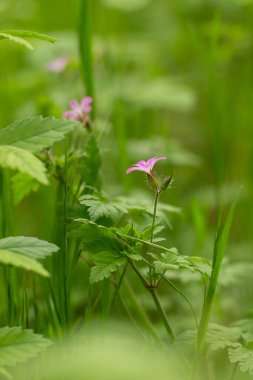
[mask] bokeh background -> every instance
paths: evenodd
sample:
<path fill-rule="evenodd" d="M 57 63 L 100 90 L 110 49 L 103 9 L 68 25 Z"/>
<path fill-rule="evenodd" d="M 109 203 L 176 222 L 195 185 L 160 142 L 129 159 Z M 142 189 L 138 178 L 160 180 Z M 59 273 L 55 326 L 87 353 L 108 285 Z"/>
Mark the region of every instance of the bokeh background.
<path fill-rule="evenodd" d="M 169 157 L 166 163 L 157 164 L 157 169 L 163 176 L 173 174 L 174 178 L 173 188 L 161 198 L 160 213 L 165 213 L 169 220 L 166 236 L 171 246 L 176 246 L 182 254 L 211 258 L 219 209 L 226 209 L 240 190 L 240 195 L 226 256 L 222 270 L 213 319 L 225 325 L 241 318 L 252 317 L 253 297 L 252 276 L 253 270 L 252 247 L 253 204 L 252 189 L 253 165 L 253 0 L 93 0 L 92 5 L 93 54 L 94 68 L 96 116 L 95 125 L 101 132 L 102 174 L 104 189 L 112 196 L 119 195 L 144 200 L 152 209 L 152 194 L 142 174 L 125 175 L 126 168 L 138 160 L 160 155 Z M 78 35 L 79 13 L 78 2 L 73 0 L 2 0 L 0 4 L 0 29 L 27 29 L 49 34 L 59 40 L 54 44 L 36 41 L 32 52 L 7 40 L 1 41 L 0 56 L 0 126 L 3 127 L 15 119 L 38 114 L 60 117 L 72 98 L 80 99 L 88 94 L 79 70 Z M 52 207 L 54 198 L 50 189 L 45 188 L 27 198 L 13 210 L 13 234 L 32 235 L 49 240 L 53 228 Z M 193 301 L 199 311 L 202 303 L 200 280 L 196 275 L 181 272 L 171 276 Z M 173 323 L 191 327 L 187 305 L 175 295 L 165 300 L 175 312 Z M 47 68 L 48 62 L 65 55 L 70 62 L 62 73 L 51 73 Z M 143 307 L 152 309 L 151 301 L 139 289 L 136 293 Z M 75 298 L 81 298 L 81 284 Z M 179 321 L 176 316 L 179 312 L 182 316 Z"/>

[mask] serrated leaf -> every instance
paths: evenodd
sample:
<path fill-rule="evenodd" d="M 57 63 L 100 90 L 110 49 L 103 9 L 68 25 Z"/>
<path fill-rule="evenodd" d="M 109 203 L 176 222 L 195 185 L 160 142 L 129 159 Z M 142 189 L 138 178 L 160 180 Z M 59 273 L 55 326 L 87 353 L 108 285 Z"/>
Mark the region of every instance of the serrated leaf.
<path fill-rule="evenodd" d="M 242 372 L 246 372 L 248 371 L 250 375 L 253 375 L 253 350 L 240 346 L 242 347 L 230 348 L 229 347 L 228 353 L 230 361 L 230 362 L 239 364 L 239 367 Z"/>
<path fill-rule="evenodd" d="M 34 259 L 31 258 L 27 256 L 19 255 L 21 254 L 11 252 L 11 251 L 0 249 L 0 263 L 17 267 L 25 269 L 25 270 L 32 271 L 45 277 L 49 277 L 50 276 L 48 271 L 38 262 Z"/>
<path fill-rule="evenodd" d="M 179 269 L 187 270 L 191 272 L 199 272 L 205 275 L 205 274 L 209 276 L 211 272 L 211 266 L 210 262 L 206 259 L 202 257 L 197 257 L 185 256 L 179 255 L 177 249 L 174 247 L 170 249 L 170 252 L 161 253 L 160 255 L 153 255 L 155 268 L 156 272 L 159 273 L 163 272 L 167 270 L 181 270 Z"/>
<path fill-rule="evenodd" d="M 22 200 L 32 192 L 36 192 L 39 188 L 40 185 L 39 185 L 38 181 L 31 177 L 23 173 L 18 173 L 13 176 L 11 180 L 12 182 L 12 190 L 13 194 L 14 202 L 15 205 L 19 204 Z"/>
<path fill-rule="evenodd" d="M 0 145 L 6 145 L 19 148 L 24 149 L 30 152 L 35 153 L 42 151 L 44 149 L 51 147 L 54 143 L 63 139 L 65 134 L 71 131 L 80 124 L 79 122 L 63 119 L 56 119 L 52 117 L 48 117 L 44 118 L 40 116 L 37 116 L 15 121 L 5 128 L 0 130 Z"/>
<path fill-rule="evenodd" d="M 16 237 L 9 237 L 0 239 L 0 250 L 7 250 L 16 253 L 25 255 L 32 258 L 38 259 L 42 259 L 49 256 L 53 253 L 58 251 L 60 249 L 56 245 L 43 240 L 38 239 L 34 237 L 28 237 L 18 236 Z"/>
<path fill-rule="evenodd" d="M 82 240 L 81 248 L 92 253 L 97 253 L 103 251 L 111 251 L 120 252 L 124 250 L 124 246 L 120 244 L 115 235 L 111 230 L 106 227 L 97 224 L 87 219 L 79 219 L 75 221 L 82 224 L 77 228 L 71 229 L 70 236 L 77 238 Z"/>
<path fill-rule="evenodd" d="M 239 342 L 239 338 L 241 337 L 242 333 L 241 329 L 236 327 L 228 327 L 217 324 L 212 323 L 209 328 L 208 331 L 207 336 L 207 340 L 212 351 L 213 350 L 223 349 L 226 347 L 238 347 L 242 345 Z"/>
<path fill-rule="evenodd" d="M 92 195 L 85 195 L 80 198 L 80 202 L 81 204 L 86 206 L 91 220 L 93 221 L 97 221 L 99 219 L 104 217 L 113 219 L 113 220 L 118 218 L 118 217 L 124 213 L 127 213 L 127 210 L 115 202 L 111 202 L 107 199 L 105 197 L 101 197 Z"/>
<path fill-rule="evenodd" d="M 95 266 L 91 267 L 90 278 L 90 283 L 96 283 L 102 281 L 106 278 L 110 277 L 111 273 L 115 272 L 122 265 L 126 262 L 126 258 L 121 256 L 119 256 L 117 252 L 108 251 L 104 251 L 99 253 L 95 255 L 94 260 Z"/>
<path fill-rule="evenodd" d="M 36 334 L 31 330 L 24 330 L 20 327 L 4 327 L 0 329 L 0 367 L 6 367 L 4 366 L 10 367 L 15 365 L 18 363 L 26 361 L 26 360 L 35 356 L 42 351 L 52 343 L 40 335 Z"/>
<path fill-rule="evenodd" d="M 132 260 L 135 261 L 143 261 L 143 257 L 141 255 L 132 253 L 125 252 L 126 256 Z"/>
<path fill-rule="evenodd" d="M 30 152 L 20 148 L 13 146 L 2 145 L 2 141 L 0 141 L 0 166 L 4 168 L 8 168 L 19 171 L 28 175 L 34 178 L 39 182 L 45 185 L 49 184 L 45 173 L 46 169 L 42 162 Z M 0 135 L 1 137 L 1 130 Z"/>

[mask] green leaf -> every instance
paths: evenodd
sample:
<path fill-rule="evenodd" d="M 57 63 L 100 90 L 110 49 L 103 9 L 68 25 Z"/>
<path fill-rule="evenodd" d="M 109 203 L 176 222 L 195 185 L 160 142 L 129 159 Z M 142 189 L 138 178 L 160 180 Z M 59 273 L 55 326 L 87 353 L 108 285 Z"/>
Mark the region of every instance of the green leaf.
<path fill-rule="evenodd" d="M 242 334 L 242 332 L 240 328 L 236 327 L 228 327 L 213 323 L 209 327 L 207 335 L 207 340 L 210 346 L 211 350 L 223 349 L 226 347 L 238 347 L 242 345 L 238 342 Z"/>
<path fill-rule="evenodd" d="M 39 152 L 47 148 L 51 147 L 54 143 L 63 139 L 65 134 L 71 131 L 80 124 L 79 122 L 67 120 L 68 119 L 56 119 L 52 117 L 48 117 L 44 118 L 40 116 L 36 116 L 13 122 L 5 128 L 0 130 L 0 145 L 9 145 L 27 150 L 33 153 Z"/>
<path fill-rule="evenodd" d="M 122 265 L 126 263 L 126 258 L 119 256 L 117 252 L 109 251 L 105 251 L 99 253 L 95 255 L 94 260 L 95 266 L 91 267 L 90 278 L 90 283 L 96 283 L 102 281 L 106 278 L 110 277 L 111 273 L 115 272 Z"/>
<path fill-rule="evenodd" d="M 164 253 L 157 254 L 149 253 L 155 260 L 154 263 L 155 269 L 157 273 L 161 273 L 170 270 L 178 270 L 182 269 L 191 271 L 192 272 L 198 272 L 209 276 L 211 271 L 211 265 L 209 261 L 205 258 L 201 257 L 196 257 L 179 255 L 178 250 L 174 247 Z"/>
<path fill-rule="evenodd" d="M 47 41 L 52 43 L 56 42 L 56 39 L 48 36 L 46 35 L 31 31 L 15 30 L 0 30 L 0 39 L 8 39 L 14 42 L 22 45 L 31 50 L 33 49 L 33 46 L 24 38 L 30 38 L 42 40 Z"/>
<path fill-rule="evenodd" d="M 97 224 L 87 219 L 78 219 L 75 221 L 82 224 L 76 228 L 76 224 L 72 225 L 72 229 L 70 232 L 70 236 L 77 238 L 82 240 L 82 244 L 81 246 L 84 250 L 95 254 L 102 251 L 110 251 L 121 252 L 125 249 L 124 245 L 120 244 L 113 230 L 103 226 Z"/>
<path fill-rule="evenodd" d="M 13 176 L 11 180 L 12 182 L 12 188 L 14 200 L 15 205 L 19 204 L 22 200 L 32 192 L 36 192 L 39 188 L 39 184 L 38 181 L 31 177 L 23 173 L 18 173 Z"/>
<path fill-rule="evenodd" d="M 36 334 L 31 330 L 25 330 L 20 327 L 4 327 L 0 329 L 0 367 L 6 367 L 4 366 L 10 367 L 15 365 L 18 363 L 26 361 L 26 360 L 35 356 L 42 351 L 52 343 L 40 335 Z"/>
<path fill-rule="evenodd" d="M 89 216 L 92 221 L 96 221 L 101 218 L 103 217 L 110 218 L 114 220 L 120 217 L 122 214 L 127 213 L 127 210 L 123 207 L 115 202 L 111 202 L 105 197 L 101 197 L 93 195 L 85 195 L 80 198 L 80 202 L 81 204 L 86 206 Z"/>
<path fill-rule="evenodd" d="M 0 30 L 1 33 L 6 33 L 10 35 L 15 36 L 26 38 L 32 38 L 47 41 L 53 43 L 54 43 L 58 40 L 55 38 L 51 37 L 47 35 L 32 31 L 16 30 Z"/>
<path fill-rule="evenodd" d="M 31 237 L 25 237 L 21 236 L 19 237 L 11 237 L 0 239 L 0 263 L 13 266 L 22 268 L 29 271 L 32 271 L 45 277 L 50 277 L 48 272 L 37 259 L 42 259 L 51 254 L 59 249 L 56 245 Z"/>
<path fill-rule="evenodd" d="M 22 268 L 29 271 L 32 271 L 45 277 L 50 277 L 49 273 L 40 263 L 33 259 L 29 257 L 25 256 L 6 250 L 4 250 L 0 249 L 0 263 L 17 267 Z"/>
<path fill-rule="evenodd" d="M 32 258 L 38 259 L 42 259 L 46 257 L 59 250 L 57 246 L 44 240 L 40 240 L 34 237 L 28 237 L 18 236 L 16 237 L 9 237 L 0 239 L 0 250 L 7 250 L 16 253 L 25 255 Z"/>
<path fill-rule="evenodd" d="M 237 204 L 239 193 L 235 198 L 228 211 L 224 225 L 219 224 L 217 231 L 214 247 L 214 252 L 213 256 L 212 269 L 210 281 L 208 289 L 202 309 L 197 341 L 198 351 L 200 352 L 203 350 L 206 338 L 211 311 L 211 309 L 215 295 L 218 282 L 219 275 L 227 244 L 229 236 L 230 229 L 232 224 L 235 208 Z"/>
<path fill-rule="evenodd" d="M 0 32 L 0 39 L 8 39 L 14 42 L 24 46 L 29 49 L 32 50 L 33 50 L 33 46 L 27 41 L 24 39 L 20 37 L 19 37 L 9 34 L 2 32 Z"/>
<path fill-rule="evenodd" d="M 253 375 L 253 351 L 252 349 L 248 349 L 242 346 L 241 347 L 231 348 L 228 351 L 230 362 L 235 363 L 239 363 L 239 367 L 242 372 L 246 372 L 248 371 L 250 375 Z"/>
<path fill-rule="evenodd" d="M 45 185 L 48 185 L 48 180 L 45 173 L 46 169 L 42 162 L 30 152 L 15 146 L 2 145 L 2 140 L 0 143 L 0 166 L 4 168 L 8 168 L 19 171 L 28 175 L 35 179 L 39 182 Z M 2 130 L 1 129 L 0 136 Z"/>

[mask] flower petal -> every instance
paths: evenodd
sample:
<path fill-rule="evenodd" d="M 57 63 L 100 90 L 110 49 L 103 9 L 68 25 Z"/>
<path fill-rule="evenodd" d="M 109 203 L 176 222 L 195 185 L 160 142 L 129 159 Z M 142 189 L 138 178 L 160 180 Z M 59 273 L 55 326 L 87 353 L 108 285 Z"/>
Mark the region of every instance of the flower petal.
<path fill-rule="evenodd" d="M 92 97 L 88 96 L 83 98 L 82 97 L 81 104 L 81 105 L 85 104 L 86 105 L 92 103 L 93 101 Z"/>
<path fill-rule="evenodd" d="M 75 100 L 70 100 L 70 101 L 69 103 L 72 110 L 78 112 L 80 109 L 80 107 L 79 103 Z"/>
<path fill-rule="evenodd" d="M 87 113 L 89 113 L 92 109 L 93 108 L 89 105 L 84 105 L 86 106 L 82 106 L 82 112 Z"/>
<path fill-rule="evenodd" d="M 87 113 L 91 111 L 92 109 L 91 105 L 90 104 L 92 103 L 93 99 L 90 97 L 84 97 L 81 101 L 81 108 L 84 113 Z"/>
<path fill-rule="evenodd" d="M 168 158 L 166 157 L 162 156 L 164 157 L 156 157 L 150 158 L 147 162 L 150 168 L 150 170 L 152 170 L 156 162 L 160 160 L 164 160 Z"/>
<path fill-rule="evenodd" d="M 127 174 L 133 171 L 144 171 L 145 173 L 145 170 L 141 168 L 134 166 L 136 167 L 131 167 L 126 170 L 126 172 Z"/>
<path fill-rule="evenodd" d="M 71 120 L 78 120 L 78 116 L 75 112 L 70 110 L 71 111 L 66 111 L 63 113 L 63 117 L 68 119 Z"/>
<path fill-rule="evenodd" d="M 147 160 L 148 161 L 142 160 L 138 162 L 132 167 L 128 168 L 126 172 L 127 174 L 133 171 L 142 171 L 148 173 L 146 174 L 151 174 L 151 172 L 156 162 L 160 160 L 164 160 L 168 158 L 166 157 L 162 156 L 164 157 L 154 157 Z"/>

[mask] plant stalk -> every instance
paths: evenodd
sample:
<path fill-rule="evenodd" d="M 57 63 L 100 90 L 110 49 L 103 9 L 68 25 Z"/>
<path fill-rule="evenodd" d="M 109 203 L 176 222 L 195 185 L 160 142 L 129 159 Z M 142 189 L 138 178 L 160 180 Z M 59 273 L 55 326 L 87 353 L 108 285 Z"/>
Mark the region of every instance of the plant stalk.
<path fill-rule="evenodd" d="M 93 107 L 92 114 L 94 118 L 95 103 L 94 84 L 93 66 L 92 47 L 92 0 L 80 0 L 80 10 L 79 15 L 80 13 L 79 26 L 79 52 L 81 68 L 81 72 L 84 84 L 86 88 L 87 94 L 93 98 Z"/>

